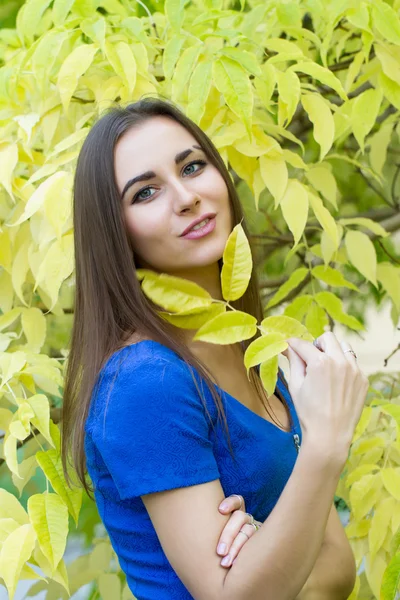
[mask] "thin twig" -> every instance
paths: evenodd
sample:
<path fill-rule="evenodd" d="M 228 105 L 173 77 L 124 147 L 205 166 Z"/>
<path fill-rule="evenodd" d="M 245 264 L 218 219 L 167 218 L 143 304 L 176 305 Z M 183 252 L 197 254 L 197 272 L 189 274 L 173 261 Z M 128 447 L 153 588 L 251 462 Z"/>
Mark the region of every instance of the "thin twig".
<path fill-rule="evenodd" d="M 391 197 L 394 204 L 398 209 L 399 207 L 398 200 L 396 196 L 395 191 L 397 180 L 400 170 L 400 164 L 398 163 L 396 164 L 397 168 L 395 174 L 392 181 L 391 192 Z"/>
<path fill-rule="evenodd" d="M 384 246 L 381 240 L 379 239 L 377 239 L 377 241 L 383 250 L 392 261 L 398 264 L 400 264 L 400 261 L 391 255 L 387 249 Z"/>
<path fill-rule="evenodd" d="M 383 200 L 386 204 L 392 208 L 396 208 L 385 196 L 381 191 L 377 189 L 362 171 L 360 168 L 356 168 L 357 172 L 361 175 L 369 187 Z"/>

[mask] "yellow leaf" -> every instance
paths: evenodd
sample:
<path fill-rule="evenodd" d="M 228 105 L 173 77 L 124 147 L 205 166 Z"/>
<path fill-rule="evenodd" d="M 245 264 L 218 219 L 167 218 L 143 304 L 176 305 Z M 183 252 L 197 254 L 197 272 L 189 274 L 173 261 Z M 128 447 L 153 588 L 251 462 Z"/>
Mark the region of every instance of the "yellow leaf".
<path fill-rule="evenodd" d="M 62 171 L 54 174 L 43 182 L 38 187 L 29 199 L 26 205 L 23 214 L 13 223 L 13 227 L 25 221 L 41 209 L 47 196 L 49 195 L 54 203 L 54 198 L 58 198 L 58 197 L 62 190 L 65 182 L 66 173 Z"/>
<path fill-rule="evenodd" d="M 261 175 L 265 185 L 275 199 L 275 209 L 278 206 L 284 194 L 288 184 L 288 172 L 286 163 L 283 157 L 273 157 L 266 155 L 261 155 L 259 161 Z"/>
<path fill-rule="evenodd" d="M 324 206 L 321 199 L 316 195 L 311 192 L 309 192 L 308 196 L 311 207 L 317 219 L 332 242 L 335 250 L 338 248 L 340 242 L 339 238 L 338 231 L 335 220 L 332 216 L 330 212 Z"/>
<path fill-rule="evenodd" d="M 294 238 L 294 247 L 298 244 L 303 234 L 307 222 L 309 205 L 307 190 L 305 188 L 301 183 L 296 180 L 290 180 L 280 204 L 283 216 Z"/>
<path fill-rule="evenodd" d="M 26 363 L 27 358 L 25 353 L 21 351 L 17 351 L 12 353 L 0 353 L 0 370 L 2 374 L 2 380 L 1 384 L 0 389 L 16 374 L 20 372 Z"/>
<path fill-rule="evenodd" d="M 16 24 L 17 30 L 21 41 L 27 40 L 29 44 L 32 43 L 34 36 L 38 29 L 44 13 L 50 4 L 52 0 L 31 0 L 26 2 L 18 12 Z"/>
<path fill-rule="evenodd" d="M 350 261 L 355 268 L 368 280 L 372 282 L 375 287 L 378 288 L 376 277 L 377 275 L 377 261 L 376 252 L 373 243 L 367 235 L 358 231 L 349 230 L 346 234 L 345 241 L 346 250 Z"/>
<path fill-rule="evenodd" d="M 199 328 L 219 314 L 226 311 L 226 307 L 222 304 L 212 304 L 207 309 L 196 309 L 196 311 L 191 311 L 176 313 L 171 313 L 159 312 L 160 316 L 167 321 L 176 326 L 185 329 L 197 329 Z"/>
<path fill-rule="evenodd" d="M 98 586 L 101 598 L 119 599 L 121 596 L 121 582 L 117 574 L 109 573 L 104 573 L 99 576 L 98 582 Z"/>
<path fill-rule="evenodd" d="M 182 36 L 174 35 L 167 43 L 164 50 L 163 59 L 163 69 L 164 75 L 167 80 L 171 79 L 174 71 L 174 68 L 179 56 L 183 45 L 185 40 Z"/>
<path fill-rule="evenodd" d="M 375 464 L 365 464 L 355 468 L 355 469 L 350 472 L 346 479 L 345 483 L 346 487 L 350 487 L 355 482 L 361 478 L 361 477 L 374 471 L 378 471 L 379 467 Z"/>
<path fill-rule="evenodd" d="M 4 581 L 8 591 L 10 600 L 14 597 L 15 589 L 24 563 L 29 560 L 34 548 L 35 542 L 35 534 L 31 524 L 22 525 L 10 534 L 3 544 L 0 553 L 0 575 Z"/>
<path fill-rule="evenodd" d="M 69 588 L 68 573 L 63 559 L 61 559 L 56 570 L 54 570 L 48 560 L 43 553 L 38 544 L 36 544 L 34 551 L 34 558 L 38 565 L 45 575 L 53 580 L 63 586 L 69 595 L 71 595 L 71 592 Z"/>
<path fill-rule="evenodd" d="M 41 549 L 55 571 L 63 555 L 65 550 L 68 531 L 68 511 L 67 506 L 57 494 L 47 493 L 35 494 L 29 497 L 27 506 L 29 517 L 36 534 Z"/>
<path fill-rule="evenodd" d="M 383 97 L 382 90 L 380 89 L 368 89 L 354 99 L 351 118 L 353 131 L 362 152 L 364 152 L 364 140 L 366 135 L 370 132 L 376 121 Z"/>
<path fill-rule="evenodd" d="M 188 99 L 187 116 L 198 124 L 203 116 L 212 81 L 212 64 L 210 61 L 198 64 L 194 70 L 193 74 L 190 79 L 188 94 Z"/>
<path fill-rule="evenodd" d="M 327 165 L 321 164 L 309 169 L 306 173 L 306 177 L 314 188 L 324 196 L 337 211 L 338 208 L 336 199 L 337 193 L 337 186 L 336 179 Z"/>
<path fill-rule="evenodd" d="M 200 45 L 195 45 L 185 49 L 177 62 L 172 79 L 172 89 L 171 87 L 172 100 L 178 101 L 187 89 L 187 85 L 196 65 L 202 46 Z"/>
<path fill-rule="evenodd" d="M 66 137 L 60 142 L 56 144 L 52 152 L 46 157 L 46 161 L 50 160 L 54 157 L 84 140 L 88 134 L 89 128 L 87 127 L 77 131 Z M 67 178 L 69 174 L 66 172 L 63 172 L 60 174 Z"/>
<path fill-rule="evenodd" d="M 355 482 L 351 488 L 350 495 L 351 508 L 354 515 L 357 520 L 361 520 L 372 508 L 376 503 L 380 495 L 382 487 L 382 483 L 380 473 L 374 474 L 376 475 L 370 474 L 364 475 L 361 479 Z"/>
<path fill-rule="evenodd" d="M 368 142 L 370 147 L 369 158 L 371 166 L 377 174 L 382 175 L 382 170 L 386 160 L 388 147 L 390 143 L 393 129 L 393 123 L 383 123 L 375 134 L 368 138 Z"/>
<path fill-rule="evenodd" d="M 375 0 L 371 6 L 373 22 L 374 25 L 382 36 L 389 41 L 395 44 L 400 44 L 400 24 L 398 14 L 391 6 L 380 0 Z"/>
<path fill-rule="evenodd" d="M 96 15 L 88 18 L 81 22 L 80 27 L 81 29 L 93 42 L 98 43 L 102 51 L 105 53 L 106 20 L 102 17 L 98 18 L 98 12 Z"/>
<path fill-rule="evenodd" d="M 250 246 L 242 227 L 239 223 L 234 228 L 229 236 L 224 249 L 223 258 L 223 266 L 221 272 L 221 284 L 223 297 L 227 302 L 236 300 L 243 296 L 248 286 L 251 276 L 253 264 Z"/>
<path fill-rule="evenodd" d="M 183 0 L 165 0 L 164 11 L 165 9 L 165 14 L 170 25 L 173 30 L 178 33 L 180 31 L 185 15 L 184 8 L 184 4 Z"/>
<path fill-rule="evenodd" d="M 290 68 L 294 71 L 300 71 L 309 75 L 313 78 L 318 80 L 325 85 L 330 87 L 337 92 L 340 97 L 345 101 L 347 100 L 347 96 L 344 90 L 340 81 L 329 69 L 312 62 L 299 62 L 294 65 Z"/>
<path fill-rule="evenodd" d="M 121 78 L 127 88 L 129 96 L 132 96 L 136 84 L 137 70 L 135 57 L 129 45 L 124 42 L 120 42 L 113 44 L 108 41 L 105 42 L 106 50 L 106 56 L 114 70 Z"/>
<path fill-rule="evenodd" d="M 385 75 L 398 84 L 400 84 L 400 57 L 399 48 L 396 46 L 383 43 L 376 43 L 374 46 L 377 57 L 380 63 L 381 63 L 382 69 Z"/>
<path fill-rule="evenodd" d="M 316 141 L 320 146 L 320 160 L 321 162 L 332 146 L 334 140 L 335 128 L 333 117 L 330 109 L 327 103 L 320 95 L 314 94 L 304 94 L 302 97 L 302 104 L 310 120 L 314 126 L 314 137 Z"/>
<path fill-rule="evenodd" d="M 72 273 L 74 264 L 73 260 L 74 256 L 73 237 L 72 233 L 62 236 L 61 240 L 55 240 L 51 245 L 39 269 L 36 279 L 35 290 L 39 286 L 43 287 L 45 291 L 49 294 L 51 301 L 50 311 L 57 302 L 60 288 L 63 281 Z"/>
<path fill-rule="evenodd" d="M 65 225 L 68 227 L 69 218 L 71 213 L 72 205 L 72 177 L 69 173 L 64 179 L 64 183 L 57 197 L 59 202 L 54 202 L 54 197 L 47 194 L 46 195 L 44 206 L 46 217 L 49 222 L 52 226 L 56 234 L 59 241 L 61 240 Z"/>
<path fill-rule="evenodd" d="M 276 388 L 278 377 L 278 356 L 274 356 L 268 360 L 261 363 L 260 368 L 260 377 L 263 384 L 264 388 L 269 396 L 273 394 Z"/>
<path fill-rule="evenodd" d="M 356 291 L 360 290 L 353 284 L 345 279 L 342 273 L 336 269 L 334 269 L 331 267 L 322 265 L 318 265 L 312 268 L 312 274 L 318 279 L 325 282 L 330 286 L 339 287 L 345 287 Z"/>
<path fill-rule="evenodd" d="M 140 278 L 141 271 L 145 272 L 142 284 L 142 290 L 153 302 L 168 311 L 175 312 L 185 312 L 191 310 L 202 308 L 208 308 L 211 304 L 212 298 L 206 290 L 197 284 L 185 279 L 168 275 L 164 273 L 159 274 L 151 271 L 141 269 L 138 274 Z"/>
<path fill-rule="evenodd" d="M 382 546 L 390 526 L 391 517 L 397 501 L 393 498 L 385 498 L 377 504 L 374 513 L 368 535 L 371 560 L 374 560 L 374 558 Z"/>
<path fill-rule="evenodd" d="M 262 76 L 262 71 L 260 66 L 255 55 L 250 52 L 241 49 L 236 47 L 225 46 L 221 51 L 222 54 L 227 57 L 232 59 L 241 64 L 244 69 L 254 76 Z"/>
<path fill-rule="evenodd" d="M 278 332 L 274 332 L 263 335 L 252 342 L 251 342 L 245 352 L 244 358 L 244 362 L 247 372 L 252 367 L 261 363 L 269 360 L 284 351 L 289 346 L 285 340 L 285 334 Z"/>
<path fill-rule="evenodd" d="M 73 487 L 72 489 L 66 484 L 60 454 L 55 450 L 51 449 L 45 452 L 40 450 L 36 454 L 37 462 L 50 482 L 55 492 L 59 495 L 66 505 L 76 524 L 77 524 L 82 500 L 82 489 Z"/>
<path fill-rule="evenodd" d="M 13 519 L 18 522 L 19 525 L 23 525 L 29 523 L 28 515 L 25 510 L 16 498 L 10 493 L 4 489 L 0 488 L 0 519 Z"/>
<path fill-rule="evenodd" d="M 291 121 L 300 100 L 300 82 L 298 77 L 292 70 L 282 71 L 276 69 L 275 74 L 277 82 L 279 96 L 278 101 L 278 125 L 282 127 L 287 126 Z"/>
<path fill-rule="evenodd" d="M 400 468 L 384 468 L 381 472 L 383 484 L 387 490 L 396 500 L 400 500 Z"/>
<path fill-rule="evenodd" d="M 20 462 L 19 465 L 19 472 L 20 478 L 16 477 L 15 474 L 12 474 L 12 480 L 14 485 L 18 490 L 20 497 L 21 497 L 24 487 L 28 483 L 35 473 L 38 466 L 35 454 Z"/>
<path fill-rule="evenodd" d="M 296 320 L 301 322 L 309 309 L 311 304 L 314 302 L 312 296 L 307 294 L 298 297 L 290 304 L 285 308 L 284 315 L 292 318 Z"/>
<path fill-rule="evenodd" d="M 18 467 L 17 450 L 17 443 L 18 439 L 11 433 L 6 433 L 4 440 L 3 451 L 6 463 L 10 471 L 14 474 L 19 478 L 21 478 Z"/>
<path fill-rule="evenodd" d="M 324 291 L 314 295 L 315 300 L 321 307 L 325 309 L 332 318 L 346 325 L 352 329 L 357 330 L 364 329 L 363 325 L 354 317 L 345 313 L 343 309 L 341 300 L 331 292 Z"/>
<path fill-rule="evenodd" d="M 44 343 L 46 335 L 46 320 L 41 310 L 37 308 L 28 308 L 22 310 L 21 324 L 29 346 L 30 346 L 32 351 L 38 353 Z"/>
<path fill-rule="evenodd" d="M 269 301 L 266 307 L 267 309 L 277 304 L 282 300 L 306 278 L 309 273 L 308 268 L 300 267 L 293 272 L 290 276 L 288 280 L 281 286 L 273 297 Z"/>
<path fill-rule="evenodd" d="M 12 518 L 0 518 L 0 546 L 7 538 L 10 534 L 18 528 L 20 527 L 20 523 L 19 523 L 15 520 Z"/>
<path fill-rule="evenodd" d="M 303 325 L 297 320 L 291 317 L 284 315 L 280 315 L 278 316 L 273 316 L 265 318 L 261 323 L 262 330 L 268 333 L 280 333 L 284 335 L 284 339 L 287 339 L 291 337 L 298 337 L 309 341 L 313 341 L 313 337 L 309 333 L 304 325 Z"/>
<path fill-rule="evenodd" d="M 239 63 L 227 57 L 222 57 L 213 62 L 213 81 L 215 86 L 223 95 L 226 102 L 229 107 L 244 123 L 250 139 L 251 137 L 252 120 L 253 106 L 253 93 L 248 74 Z"/>
<path fill-rule="evenodd" d="M 11 185 L 13 173 L 18 161 L 18 148 L 16 143 L 12 144 L 8 144 L 0 146 L 0 184 L 5 188 L 9 195 L 13 198 L 12 185 Z"/>
<path fill-rule="evenodd" d="M 370 553 L 368 552 L 365 557 L 365 572 L 368 583 L 375 597 L 376 598 L 380 598 L 380 590 L 384 572 L 386 570 L 387 564 L 386 562 L 379 554 L 371 561 Z"/>
<path fill-rule="evenodd" d="M 99 49 L 95 45 L 83 44 L 74 49 L 65 59 L 58 73 L 57 86 L 63 106 L 65 111 L 67 111 L 72 96 L 78 84 L 79 78 L 85 73 L 92 63 L 95 55 Z"/>
<path fill-rule="evenodd" d="M 392 300 L 398 311 L 400 311 L 400 269 L 391 263 L 387 262 L 382 262 L 377 264 L 377 279 L 381 284 Z"/>
<path fill-rule="evenodd" d="M 29 404 L 34 414 L 31 420 L 32 425 L 37 428 L 40 432 L 50 444 L 54 447 L 54 443 L 50 434 L 49 426 L 50 424 L 50 411 L 49 402 L 47 398 L 44 394 L 36 394 L 26 399 Z"/>
<path fill-rule="evenodd" d="M 22 287 L 25 282 L 27 274 L 29 270 L 28 254 L 31 243 L 29 240 L 26 240 L 20 247 L 16 254 L 14 258 L 11 275 L 13 287 L 18 297 L 25 306 L 27 304 L 24 297 Z"/>
<path fill-rule="evenodd" d="M 327 315 L 325 311 L 317 304 L 314 301 L 307 312 L 306 319 L 305 323 L 308 330 L 315 338 L 322 334 L 324 331 L 324 327 L 329 324 L 329 320 Z"/>
<path fill-rule="evenodd" d="M 209 321 L 199 329 L 192 339 L 211 343 L 226 344 L 233 344 L 252 337 L 256 334 L 257 328 L 257 319 L 251 315 L 240 311 L 231 311 L 220 314 L 210 321 Z"/>
<path fill-rule="evenodd" d="M 11 308 L 13 303 L 14 292 L 11 278 L 10 274 L 4 269 L 0 273 L 0 309 L 3 313 L 7 313 Z"/>
<path fill-rule="evenodd" d="M 11 243 L 10 234 L 8 230 L 3 230 L 0 234 L 0 266 L 1 266 L 8 271 L 10 271 L 12 266 L 12 247 Z"/>
<path fill-rule="evenodd" d="M 352 225 L 354 224 L 362 226 L 370 230 L 379 236 L 383 237 L 387 237 L 390 235 L 380 224 L 375 222 L 370 219 L 362 217 L 356 218 L 340 218 L 338 221 L 339 224 L 348 225 Z"/>

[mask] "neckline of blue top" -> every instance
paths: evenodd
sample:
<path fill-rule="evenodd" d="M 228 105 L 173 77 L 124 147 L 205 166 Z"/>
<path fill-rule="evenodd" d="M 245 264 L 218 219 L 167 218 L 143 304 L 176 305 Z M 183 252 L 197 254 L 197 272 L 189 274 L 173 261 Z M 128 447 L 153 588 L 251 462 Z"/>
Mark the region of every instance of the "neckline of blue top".
<path fill-rule="evenodd" d="M 260 420 L 284 435 L 292 437 L 298 453 L 299 452 L 300 446 L 300 438 L 297 432 L 296 425 L 296 417 L 294 413 L 294 406 L 285 385 L 284 385 L 278 376 L 277 385 L 278 389 L 281 395 L 284 397 L 290 411 L 291 423 L 291 429 L 288 431 L 282 429 L 270 421 L 259 415 L 245 405 L 225 390 L 223 389 L 213 382 L 213 384 L 220 393 L 231 399 L 245 411 L 252 414 L 258 420 Z M 170 350 L 169 348 L 154 340 L 140 340 L 140 341 L 124 346 L 117 353 L 125 348 L 129 348 L 140 344 L 147 343 L 156 344 L 165 349 Z M 258 371 L 260 366 L 258 364 Z"/>

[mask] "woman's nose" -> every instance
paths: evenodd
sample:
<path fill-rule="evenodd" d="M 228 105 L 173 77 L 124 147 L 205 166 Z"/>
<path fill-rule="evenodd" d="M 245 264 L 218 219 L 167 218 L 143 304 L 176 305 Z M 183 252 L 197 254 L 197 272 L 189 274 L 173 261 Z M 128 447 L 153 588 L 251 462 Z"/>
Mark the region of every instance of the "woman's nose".
<path fill-rule="evenodd" d="M 181 183 L 176 183 L 173 191 L 175 210 L 180 213 L 183 209 L 191 207 L 197 204 L 200 200 L 198 194 L 193 190 Z"/>

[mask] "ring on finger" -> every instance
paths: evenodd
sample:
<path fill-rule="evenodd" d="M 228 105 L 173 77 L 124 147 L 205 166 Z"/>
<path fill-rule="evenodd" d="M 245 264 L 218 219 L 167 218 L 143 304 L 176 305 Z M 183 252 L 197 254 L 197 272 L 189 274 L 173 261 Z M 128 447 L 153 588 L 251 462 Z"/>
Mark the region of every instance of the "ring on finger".
<path fill-rule="evenodd" d="M 254 523 L 254 519 L 253 515 L 249 514 L 251 513 L 246 513 L 247 516 L 250 517 L 250 521 L 249 524 L 253 525 Z"/>
<path fill-rule="evenodd" d="M 355 358 L 356 359 L 357 359 L 357 355 L 356 354 L 352 349 L 347 349 L 349 350 L 344 350 L 344 353 L 349 352 L 353 354 Z"/>
<path fill-rule="evenodd" d="M 244 531 L 240 530 L 239 533 L 241 533 L 245 535 L 249 540 L 250 538 Z"/>

